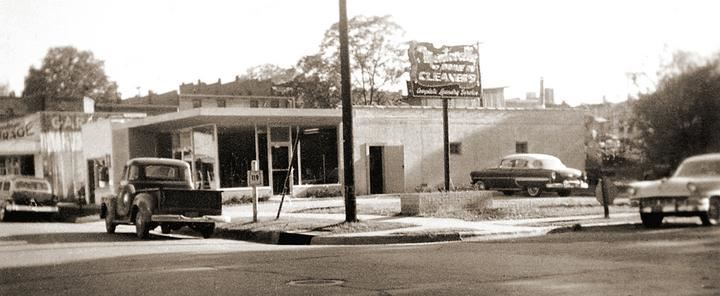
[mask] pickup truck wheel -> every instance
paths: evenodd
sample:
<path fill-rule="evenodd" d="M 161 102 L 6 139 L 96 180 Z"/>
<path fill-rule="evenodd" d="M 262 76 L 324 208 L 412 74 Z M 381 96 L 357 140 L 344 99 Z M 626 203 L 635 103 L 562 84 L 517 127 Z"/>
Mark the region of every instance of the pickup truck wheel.
<path fill-rule="evenodd" d="M 114 218 L 114 214 L 109 212 L 105 214 L 105 223 L 106 231 L 108 234 L 112 234 L 115 233 L 116 227 L 118 225 L 113 222 Z"/>
<path fill-rule="evenodd" d="M 642 223 L 645 227 L 652 228 L 656 228 L 660 226 L 664 217 L 662 215 L 650 213 L 641 213 L 641 217 Z"/>
<path fill-rule="evenodd" d="M 215 224 L 213 223 L 205 223 L 203 224 L 199 224 L 196 226 L 196 230 L 204 237 L 202 238 L 207 238 L 211 237 L 214 232 Z"/>
<path fill-rule="evenodd" d="M 710 201 L 709 208 L 707 212 L 701 214 L 700 217 L 703 225 L 708 226 L 718 225 L 720 220 L 720 197 L 713 197 Z"/>
<path fill-rule="evenodd" d="M 530 186 L 526 187 L 526 193 L 531 197 L 535 197 L 539 196 L 542 192 L 542 188 L 541 188 L 537 186 Z"/>
<path fill-rule="evenodd" d="M 138 238 L 143 239 L 147 239 L 149 236 L 150 226 L 151 220 L 150 213 L 146 210 L 141 208 L 136 215 L 135 219 L 136 233 Z"/>

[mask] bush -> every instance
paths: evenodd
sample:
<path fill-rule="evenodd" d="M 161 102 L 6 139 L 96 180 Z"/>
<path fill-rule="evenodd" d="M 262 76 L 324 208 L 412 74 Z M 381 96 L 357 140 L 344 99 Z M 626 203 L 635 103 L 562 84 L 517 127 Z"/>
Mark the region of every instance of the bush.
<path fill-rule="evenodd" d="M 313 197 L 317 198 L 330 197 L 335 197 L 343 195 L 339 187 L 336 187 L 332 186 L 334 187 L 323 187 L 311 188 L 306 191 L 306 197 Z"/>
<path fill-rule="evenodd" d="M 248 203 L 253 203 L 252 196 L 244 194 L 240 196 L 236 195 L 235 195 L 223 201 L 223 205 L 243 204 Z M 258 201 L 265 201 L 269 200 L 270 196 L 268 195 L 262 195 L 258 197 Z"/>

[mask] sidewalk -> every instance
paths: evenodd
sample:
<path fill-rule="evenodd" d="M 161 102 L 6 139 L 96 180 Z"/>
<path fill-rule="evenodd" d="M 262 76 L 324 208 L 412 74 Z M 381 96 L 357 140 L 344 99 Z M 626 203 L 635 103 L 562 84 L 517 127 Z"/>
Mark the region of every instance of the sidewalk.
<path fill-rule="evenodd" d="M 606 219 L 599 215 L 592 215 L 515 220 L 467 221 L 459 219 L 424 217 L 368 215 L 358 215 L 358 220 L 376 223 L 395 223 L 406 227 L 378 231 L 330 234 L 316 229 L 309 224 L 301 224 L 310 221 L 321 221 L 327 225 L 342 223 L 345 218 L 344 214 L 328 213 L 291 213 L 306 208 L 332 208 L 342 204 L 342 200 L 332 199 L 319 199 L 313 200 L 293 199 L 283 205 L 282 220 L 281 224 L 291 231 L 279 230 L 231 229 L 230 225 L 252 225 L 252 206 L 247 204 L 224 207 L 224 216 L 228 224 L 219 224 L 217 233 L 220 237 L 255 241 L 276 244 L 350 245 L 419 243 L 468 240 L 489 240 L 542 235 L 552 232 L 568 231 L 589 227 L 640 223 L 639 215 L 635 213 L 611 213 L 611 218 Z M 279 203 L 275 198 L 258 205 L 258 222 L 274 221 Z M 358 199 L 358 202 L 394 202 L 392 198 L 370 198 L 368 199 Z"/>

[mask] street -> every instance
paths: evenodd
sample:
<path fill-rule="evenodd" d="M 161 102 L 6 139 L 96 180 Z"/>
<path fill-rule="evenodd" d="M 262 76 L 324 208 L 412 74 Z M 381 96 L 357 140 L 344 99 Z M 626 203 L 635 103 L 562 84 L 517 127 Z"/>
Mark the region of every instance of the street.
<path fill-rule="evenodd" d="M 191 233 L 168 236 L 153 233 L 152 240 L 140 241 L 135 238 L 131 226 L 120 226 L 116 235 L 105 234 L 102 222 L 75 224 L 37 222 L 0 223 L 0 295 L 137 295 L 264 294 L 335 295 L 339 294 L 376 295 L 457 294 L 468 295 L 717 295 L 720 291 L 720 269 L 719 265 L 720 227 L 700 227 L 693 219 L 672 221 L 658 229 L 649 230 L 637 225 L 610 226 L 530 238 L 497 241 L 402 245 L 335 247 L 265 245 L 231 240 L 203 239 Z"/>

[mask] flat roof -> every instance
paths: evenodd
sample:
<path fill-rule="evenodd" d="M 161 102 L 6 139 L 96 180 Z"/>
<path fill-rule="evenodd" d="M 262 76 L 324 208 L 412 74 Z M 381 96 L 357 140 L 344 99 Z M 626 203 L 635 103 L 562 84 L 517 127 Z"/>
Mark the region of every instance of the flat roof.
<path fill-rule="evenodd" d="M 234 107 L 222 108 L 214 108 L 204 107 L 157 115 L 131 121 L 117 125 L 121 128 L 149 130 L 159 132 L 165 132 L 190 127 L 211 124 L 215 124 L 219 127 L 231 127 L 261 125 L 315 125 L 320 126 L 337 125 L 342 122 L 341 109 L 298 109 L 276 108 L 238 108 Z"/>

